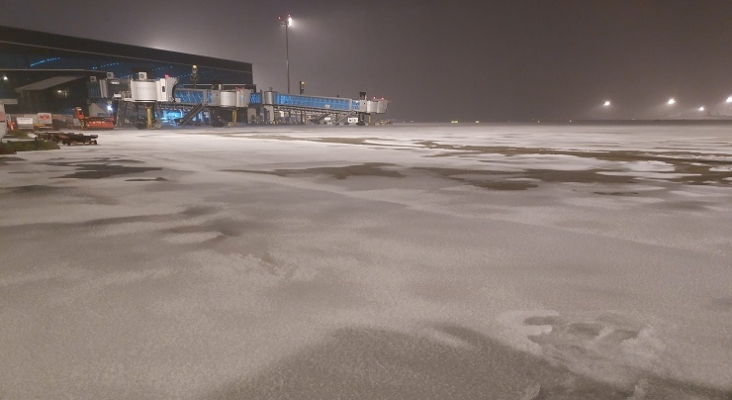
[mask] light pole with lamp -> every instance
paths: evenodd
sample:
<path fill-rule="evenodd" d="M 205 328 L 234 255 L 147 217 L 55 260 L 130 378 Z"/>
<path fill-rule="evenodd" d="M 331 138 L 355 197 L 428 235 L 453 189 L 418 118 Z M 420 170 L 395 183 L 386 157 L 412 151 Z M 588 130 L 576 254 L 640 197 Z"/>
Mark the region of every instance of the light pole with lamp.
<path fill-rule="evenodd" d="M 675 98 L 671 98 L 666 102 L 666 106 L 667 105 L 669 110 L 666 118 L 671 118 L 676 117 L 680 114 L 673 114 L 673 112 L 674 106 L 677 102 Z"/>
<path fill-rule="evenodd" d="M 286 46 L 287 73 L 287 93 L 290 94 L 290 76 L 289 53 L 289 43 L 288 32 L 289 28 L 292 24 L 292 18 L 289 14 L 286 19 L 279 18 L 280 24 L 281 26 L 285 26 Z"/>

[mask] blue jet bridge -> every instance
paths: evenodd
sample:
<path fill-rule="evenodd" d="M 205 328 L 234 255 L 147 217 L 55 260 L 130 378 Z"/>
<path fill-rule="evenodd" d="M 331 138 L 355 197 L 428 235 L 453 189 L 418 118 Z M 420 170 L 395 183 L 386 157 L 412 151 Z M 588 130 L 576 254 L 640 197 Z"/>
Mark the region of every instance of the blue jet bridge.
<path fill-rule="evenodd" d="M 370 123 L 371 114 L 385 114 L 389 102 L 384 99 L 367 99 L 365 92 L 360 92 L 360 99 L 299 95 L 279 93 L 271 90 L 252 93 L 249 89 L 238 86 L 233 89 L 225 89 L 221 86 L 203 89 L 178 86 L 176 78 L 147 79 L 146 74 L 140 72 L 136 78 L 125 80 L 111 78 L 88 82 L 90 97 L 110 100 L 115 109 L 116 120 L 140 127 L 155 128 L 167 122 L 180 127 L 189 123 L 223 126 L 231 113 L 230 123 L 237 124 L 239 111 L 246 112 L 246 123 L 283 124 L 300 124 L 307 123 L 326 124 L 355 123 L 359 125 Z M 139 110 L 144 110 L 146 118 L 139 116 Z"/>
<path fill-rule="evenodd" d="M 289 115 L 291 120 L 293 115 L 302 122 L 306 121 L 321 123 L 327 119 L 336 124 L 346 121 L 353 117 L 357 118 L 359 125 L 364 125 L 367 119 L 373 114 L 385 114 L 389 102 L 384 99 L 375 99 L 369 100 L 365 98 L 355 99 L 336 97 L 327 97 L 285 94 L 272 91 L 265 91 L 258 93 L 251 93 L 249 102 L 250 106 L 263 108 L 270 122 L 275 121 L 278 112 L 283 119 L 285 113 Z"/>

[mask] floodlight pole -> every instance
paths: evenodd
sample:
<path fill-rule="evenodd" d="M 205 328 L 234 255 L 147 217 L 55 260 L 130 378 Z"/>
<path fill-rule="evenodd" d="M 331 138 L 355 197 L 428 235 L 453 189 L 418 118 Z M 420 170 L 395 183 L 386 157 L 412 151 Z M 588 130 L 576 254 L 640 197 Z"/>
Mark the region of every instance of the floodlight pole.
<path fill-rule="evenodd" d="M 291 25 L 292 19 L 290 15 L 285 19 L 280 18 L 280 24 L 285 26 L 286 42 L 286 52 L 287 74 L 287 93 L 290 94 L 290 75 L 289 52 L 289 35 L 288 37 L 289 26 Z"/>

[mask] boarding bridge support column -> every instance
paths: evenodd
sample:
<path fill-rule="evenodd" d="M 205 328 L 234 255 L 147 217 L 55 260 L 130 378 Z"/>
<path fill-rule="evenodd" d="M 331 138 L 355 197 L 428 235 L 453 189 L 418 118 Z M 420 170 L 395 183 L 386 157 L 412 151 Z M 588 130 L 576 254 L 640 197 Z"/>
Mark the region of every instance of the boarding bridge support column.
<path fill-rule="evenodd" d="M 246 112 L 248 124 L 255 124 L 257 121 L 257 112 L 256 108 L 250 107 L 248 107 Z"/>
<path fill-rule="evenodd" d="M 274 106 L 268 105 L 266 105 L 262 107 L 264 114 L 264 123 L 267 124 L 273 124 L 275 120 L 275 117 Z"/>
<path fill-rule="evenodd" d="M 363 112 L 359 112 L 358 115 L 358 120 L 357 124 L 358 126 L 362 126 L 366 125 L 366 118 L 367 114 Z M 361 91 L 360 93 L 359 91 L 359 96 L 360 100 L 364 101 L 367 100 L 367 94 L 365 91 Z"/>
<path fill-rule="evenodd" d="M 145 105 L 147 116 L 147 129 L 152 129 L 153 127 L 153 105 L 149 103 L 146 103 Z"/>

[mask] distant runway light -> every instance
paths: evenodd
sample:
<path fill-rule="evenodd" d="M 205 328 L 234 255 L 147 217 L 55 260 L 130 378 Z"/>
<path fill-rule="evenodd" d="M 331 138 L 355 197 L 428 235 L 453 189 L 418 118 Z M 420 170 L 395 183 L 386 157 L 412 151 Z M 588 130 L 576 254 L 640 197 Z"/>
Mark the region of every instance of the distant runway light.
<path fill-rule="evenodd" d="M 606 107 L 608 107 L 612 104 L 611 103 L 608 99 L 608 101 L 605 101 L 603 105 Z"/>
<path fill-rule="evenodd" d="M 674 98 L 670 98 L 667 103 L 668 105 L 672 105 L 676 103 L 676 100 Z"/>
<path fill-rule="evenodd" d="M 732 96 L 729 96 L 726 100 L 727 103 L 732 103 Z"/>
<path fill-rule="evenodd" d="M 697 109 L 701 112 L 705 111 L 705 107 L 703 106 L 702 106 Z"/>

